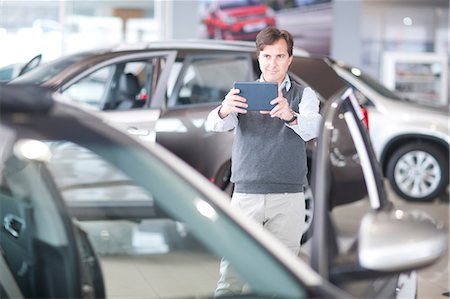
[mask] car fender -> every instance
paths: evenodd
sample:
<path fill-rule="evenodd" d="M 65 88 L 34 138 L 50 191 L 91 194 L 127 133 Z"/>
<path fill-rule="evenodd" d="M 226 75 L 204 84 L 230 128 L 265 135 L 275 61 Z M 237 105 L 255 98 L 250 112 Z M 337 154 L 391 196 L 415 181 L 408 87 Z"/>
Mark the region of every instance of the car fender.
<path fill-rule="evenodd" d="M 397 109 L 390 116 L 376 110 L 372 107 L 369 107 L 369 131 L 371 142 L 377 157 L 381 162 L 388 151 L 390 146 L 401 139 L 429 140 L 447 148 L 447 151 L 450 143 L 448 132 L 448 127 L 446 127 L 446 120 L 436 115 L 434 117 L 425 115 L 420 117 L 411 112 L 411 114 L 403 112 L 397 118 L 396 114 Z"/>

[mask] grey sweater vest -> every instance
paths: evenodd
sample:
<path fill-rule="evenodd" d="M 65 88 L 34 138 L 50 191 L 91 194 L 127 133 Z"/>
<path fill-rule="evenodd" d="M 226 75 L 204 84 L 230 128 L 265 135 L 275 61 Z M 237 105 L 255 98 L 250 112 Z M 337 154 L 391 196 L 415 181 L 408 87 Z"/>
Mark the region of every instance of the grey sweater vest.
<path fill-rule="evenodd" d="M 250 111 L 246 114 L 238 114 L 239 122 L 235 130 L 232 158 L 232 173 L 231 180 L 235 185 L 234 192 L 259 194 L 276 193 L 289 193 L 302 192 L 307 182 L 306 177 L 307 173 L 306 150 L 305 141 L 282 121 L 278 118 L 272 118 L 268 115 L 264 115 L 257 111 Z M 289 91 L 283 90 L 283 95 L 288 101 L 291 108 L 297 113 L 304 88 L 293 81 Z"/>

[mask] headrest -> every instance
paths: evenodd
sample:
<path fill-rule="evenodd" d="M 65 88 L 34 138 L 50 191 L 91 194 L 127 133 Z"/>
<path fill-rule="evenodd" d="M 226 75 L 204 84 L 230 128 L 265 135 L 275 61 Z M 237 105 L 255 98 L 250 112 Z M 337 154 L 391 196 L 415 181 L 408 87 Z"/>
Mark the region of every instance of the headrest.
<path fill-rule="evenodd" d="M 119 81 L 119 91 L 127 95 L 136 96 L 140 91 L 140 87 L 139 82 L 137 78 L 134 74 L 130 73 L 125 73 L 127 74 L 122 74 Z"/>

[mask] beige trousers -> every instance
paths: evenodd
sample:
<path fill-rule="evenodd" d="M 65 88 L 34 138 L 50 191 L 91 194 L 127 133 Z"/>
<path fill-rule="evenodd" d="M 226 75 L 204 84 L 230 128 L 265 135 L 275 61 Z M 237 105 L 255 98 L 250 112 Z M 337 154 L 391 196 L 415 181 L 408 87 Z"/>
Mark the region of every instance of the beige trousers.
<path fill-rule="evenodd" d="M 305 204 L 304 193 L 260 194 L 234 193 L 231 202 L 232 207 L 241 211 L 249 218 L 254 220 L 270 232 L 297 255 L 300 249 L 300 240 L 305 228 Z M 242 292 L 244 284 L 230 267 L 229 263 L 226 259 L 222 259 L 220 266 L 220 276 L 215 294 L 216 296 L 228 294 L 238 294 Z"/>

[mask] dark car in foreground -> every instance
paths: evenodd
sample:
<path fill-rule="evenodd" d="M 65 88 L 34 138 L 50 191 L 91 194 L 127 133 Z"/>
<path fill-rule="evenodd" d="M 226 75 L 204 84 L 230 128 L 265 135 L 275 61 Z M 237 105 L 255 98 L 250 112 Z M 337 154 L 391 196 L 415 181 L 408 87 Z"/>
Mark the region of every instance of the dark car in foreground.
<path fill-rule="evenodd" d="M 2 141 L 0 152 L 1 256 L 2 273 L 0 280 L 1 298 L 115 298 L 119 297 L 156 298 L 212 298 L 217 280 L 220 258 L 225 257 L 248 286 L 244 294 L 227 298 L 378 298 L 403 298 L 410 283 L 414 286 L 413 270 L 431 264 L 445 252 L 448 239 L 447 234 L 421 213 L 396 210 L 386 196 L 382 179 L 366 133 L 357 114 L 359 108 L 351 91 L 344 89 L 324 107 L 324 121 L 313 165 L 316 200 L 314 223 L 317 233 L 312 236 L 310 265 L 300 259 L 259 226 L 230 208 L 227 195 L 174 155 L 157 144 L 146 146 L 82 109 L 53 99 L 59 96 L 47 88 L 33 86 L 11 85 L 0 88 L 0 134 Z M 343 165 L 351 160 L 358 161 L 367 190 L 367 210 L 358 218 L 352 219 L 358 228 L 350 246 L 342 246 L 342 231 L 331 220 L 335 216 L 329 209 L 333 181 L 329 171 L 331 164 Z M 81 199 L 90 205 L 81 209 L 77 205 Z M 415 296 L 414 292 L 406 294 L 409 299 Z"/>

